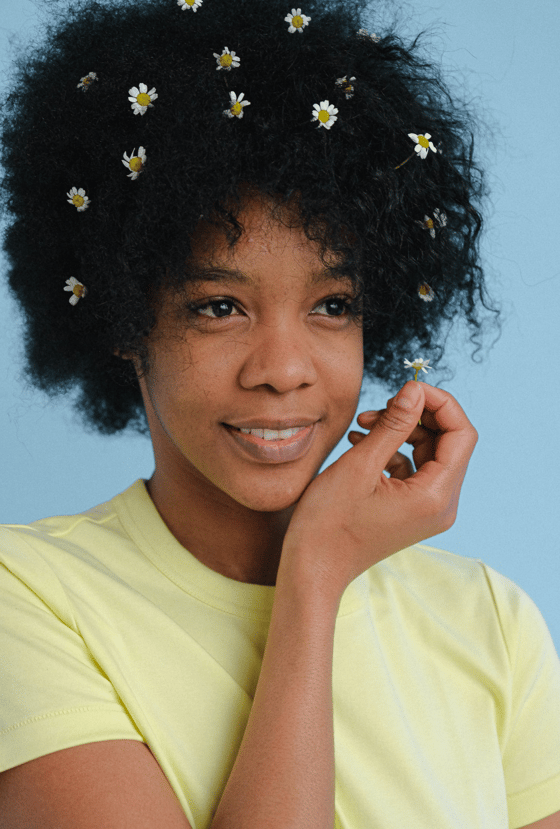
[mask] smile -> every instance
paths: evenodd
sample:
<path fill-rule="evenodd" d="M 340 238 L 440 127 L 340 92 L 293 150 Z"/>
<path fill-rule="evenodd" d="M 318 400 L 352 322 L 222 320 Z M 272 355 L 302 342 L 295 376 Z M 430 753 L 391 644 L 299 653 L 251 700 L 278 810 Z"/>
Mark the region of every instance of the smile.
<path fill-rule="evenodd" d="M 297 427 L 281 430 L 275 430 L 263 428 L 246 429 L 235 427 L 231 427 L 232 429 L 237 430 L 244 434 L 251 434 L 257 437 L 262 438 L 267 441 L 287 440 L 307 427 L 303 426 L 297 426 Z"/>
<path fill-rule="evenodd" d="M 292 428 L 278 431 L 267 429 L 242 429 L 226 424 L 222 424 L 235 443 L 236 447 L 246 455 L 266 463 L 283 463 L 296 460 L 306 454 L 314 438 L 316 422 L 308 426 Z"/>

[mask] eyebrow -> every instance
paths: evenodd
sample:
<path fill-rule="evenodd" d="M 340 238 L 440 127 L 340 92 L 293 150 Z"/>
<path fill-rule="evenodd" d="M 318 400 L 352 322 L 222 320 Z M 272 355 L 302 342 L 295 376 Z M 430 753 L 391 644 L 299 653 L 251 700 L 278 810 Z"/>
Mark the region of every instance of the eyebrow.
<path fill-rule="evenodd" d="M 189 275 L 196 282 L 201 282 L 205 281 L 214 282 L 229 282 L 238 284 L 249 285 L 253 283 L 252 279 L 240 270 L 226 268 L 219 266 L 214 267 L 194 266 L 189 269 Z M 341 272 L 337 272 L 336 269 L 329 269 L 325 268 L 321 270 L 312 272 L 310 280 L 312 284 L 319 284 L 334 280 L 350 279 L 349 277 Z"/>

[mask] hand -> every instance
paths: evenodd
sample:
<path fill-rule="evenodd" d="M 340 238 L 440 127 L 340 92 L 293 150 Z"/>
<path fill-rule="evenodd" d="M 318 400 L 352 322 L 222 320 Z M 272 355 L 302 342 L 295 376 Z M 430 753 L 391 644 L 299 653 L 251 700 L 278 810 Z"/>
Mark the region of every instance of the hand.
<path fill-rule="evenodd" d="M 453 396 L 427 384 L 409 381 L 402 389 L 416 394 L 416 403 L 406 410 L 400 407 L 396 398 L 391 398 L 386 409 L 360 414 L 357 422 L 370 433 L 350 432 L 349 439 L 355 445 L 308 485 L 296 507 L 285 536 L 279 570 L 279 577 L 294 565 L 298 574 L 309 577 L 309 583 L 339 598 L 351 581 L 378 562 L 396 552 L 448 529 L 455 523 L 460 492 L 469 461 L 478 439 L 478 434 Z M 413 457 L 417 472 L 406 457 L 396 450 L 405 442 L 414 445 Z M 383 474 L 384 469 L 390 473 L 390 479 Z M 422 427 L 417 424 L 421 415 Z"/>

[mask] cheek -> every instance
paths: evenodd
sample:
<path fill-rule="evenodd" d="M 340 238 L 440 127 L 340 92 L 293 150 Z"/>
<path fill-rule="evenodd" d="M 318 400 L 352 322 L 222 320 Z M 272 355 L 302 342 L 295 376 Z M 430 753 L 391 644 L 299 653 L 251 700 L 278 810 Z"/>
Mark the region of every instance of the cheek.
<path fill-rule="evenodd" d="M 337 397 L 357 404 L 362 384 L 364 363 L 363 350 L 363 340 L 361 328 L 343 341 L 331 356 L 329 368 L 331 379 L 331 385 L 337 389 Z"/>
<path fill-rule="evenodd" d="M 186 342 L 159 351 L 145 380 L 146 390 L 155 413 L 167 432 L 184 431 L 188 424 L 205 422 L 200 413 L 211 413 L 214 404 L 218 404 L 224 393 L 228 375 L 228 366 L 223 353 L 216 360 L 216 354 L 206 353 L 204 349 L 192 349 Z"/>

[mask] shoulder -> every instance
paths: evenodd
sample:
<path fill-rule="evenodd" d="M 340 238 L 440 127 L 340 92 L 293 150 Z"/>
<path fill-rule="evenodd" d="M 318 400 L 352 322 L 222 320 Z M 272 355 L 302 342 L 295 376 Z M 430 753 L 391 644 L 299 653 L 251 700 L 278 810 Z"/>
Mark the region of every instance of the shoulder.
<path fill-rule="evenodd" d="M 86 555 L 88 549 L 102 549 L 99 540 L 107 538 L 107 534 L 120 535 L 123 539 L 129 536 L 123 524 L 123 515 L 130 505 L 136 505 L 136 512 L 144 507 L 143 499 L 148 498 L 143 481 L 138 480 L 126 490 L 109 500 L 80 513 L 47 517 L 25 525 L 17 524 L 0 524 L 0 562 L 14 555 L 23 560 L 30 555 L 41 556 L 46 560 L 54 555 L 57 561 L 60 557 L 60 551 L 76 555 Z"/>
<path fill-rule="evenodd" d="M 500 650 L 504 658 L 511 663 L 515 660 L 514 652 L 524 643 L 527 637 L 544 644 L 550 637 L 546 624 L 537 606 L 526 592 L 511 579 L 495 570 L 478 558 L 459 555 L 423 544 L 419 544 L 403 550 L 380 563 L 368 572 L 371 598 L 378 604 L 381 598 L 405 618 L 410 626 L 431 625 L 446 629 L 479 645 L 485 642 L 491 651 Z"/>
<path fill-rule="evenodd" d="M 112 571 L 112 559 L 118 558 L 114 552 L 128 545 L 132 549 L 134 545 L 122 525 L 119 515 L 119 501 L 142 482 L 137 482 L 132 487 L 114 498 L 82 513 L 71 515 L 61 515 L 45 518 L 26 525 L 6 524 L 0 525 L 0 590 L 4 596 L 8 595 L 19 602 L 32 603 L 39 599 L 66 620 L 70 612 L 69 594 L 82 583 L 87 584 L 93 574 Z"/>

